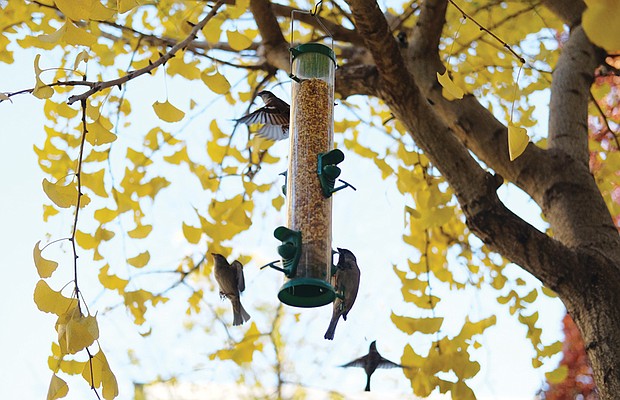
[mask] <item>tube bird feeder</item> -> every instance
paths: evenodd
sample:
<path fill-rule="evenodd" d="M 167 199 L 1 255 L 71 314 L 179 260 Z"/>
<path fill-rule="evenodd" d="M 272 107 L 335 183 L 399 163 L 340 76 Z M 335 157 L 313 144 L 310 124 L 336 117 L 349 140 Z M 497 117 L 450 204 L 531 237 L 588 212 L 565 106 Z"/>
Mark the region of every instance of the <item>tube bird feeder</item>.
<path fill-rule="evenodd" d="M 331 194 L 338 189 L 334 189 L 334 181 L 341 171 L 336 165 L 345 158 L 340 150 L 333 150 L 333 131 L 334 85 L 336 58 L 332 49 L 320 43 L 305 43 L 291 49 L 292 69 L 292 98 L 289 135 L 290 142 L 289 163 L 286 175 L 287 227 L 277 227 L 273 235 L 283 243 L 277 248 L 282 261 L 282 268 L 268 264 L 286 275 L 287 279 L 277 295 L 281 302 L 292 306 L 303 307 L 318 307 L 331 303 L 337 295 L 330 282 L 333 274 L 332 251 L 332 207 Z"/>

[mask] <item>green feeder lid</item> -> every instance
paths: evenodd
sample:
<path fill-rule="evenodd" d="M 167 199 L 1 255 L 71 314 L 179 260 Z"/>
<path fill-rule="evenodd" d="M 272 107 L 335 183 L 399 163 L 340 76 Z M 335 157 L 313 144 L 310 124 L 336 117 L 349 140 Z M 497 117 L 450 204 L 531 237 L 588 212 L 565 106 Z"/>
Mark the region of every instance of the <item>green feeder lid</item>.
<path fill-rule="evenodd" d="M 308 308 L 315 307 L 319 307 L 333 302 L 336 296 L 334 289 L 330 284 L 320 279 L 312 278 L 294 278 L 285 283 L 280 290 L 278 294 L 279 300 L 283 303 L 291 306 Z"/>
<path fill-rule="evenodd" d="M 332 49 L 325 45 L 318 43 L 305 43 L 307 44 L 302 44 L 290 49 L 294 59 L 301 54 L 306 53 L 318 53 L 324 55 L 328 57 L 336 64 L 336 58 L 335 53 Z"/>

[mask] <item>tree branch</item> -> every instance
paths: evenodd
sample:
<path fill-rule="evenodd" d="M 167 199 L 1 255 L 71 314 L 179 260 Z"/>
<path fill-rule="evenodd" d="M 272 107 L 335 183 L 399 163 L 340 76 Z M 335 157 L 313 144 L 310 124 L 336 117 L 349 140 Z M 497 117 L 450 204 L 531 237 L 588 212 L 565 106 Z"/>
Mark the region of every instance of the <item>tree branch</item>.
<path fill-rule="evenodd" d="M 587 38 L 583 29 L 580 25 L 572 31 L 568 41 L 563 48 L 554 71 L 552 81 L 549 120 L 549 147 L 559 149 L 577 161 L 587 166 L 589 161 L 587 118 L 590 88 L 594 78 L 594 69 L 604 61 L 603 55 Z"/>
<path fill-rule="evenodd" d="M 346 42 L 357 45 L 363 45 L 363 41 L 356 31 L 348 29 L 339 24 L 333 22 L 317 15 L 313 16 L 307 13 L 296 14 L 296 19 L 322 31 L 324 31 L 322 24 L 330 32 L 324 32 L 331 34 L 334 40 Z M 273 12 L 276 16 L 286 17 L 288 20 L 291 16 L 291 12 L 295 10 L 300 11 L 305 11 L 298 8 L 273 3 L 271 4 Z M 318 19 L 322 22 L 320 23 L 316 20 Z"/>
<path fill-rule="evenodd" d="M 250 0 L 250 10 L 253 15 L 263 41 L 258 52 L 262 54 L 269 64 L 288 73 L 291 73 L 289 46 L 283 35 L 274 13 L 272 5 L 268 0 Z"/>
<path fill-rule="evenodd" d="M 544 5 L 561 19 L 561 20 L 572 28 L 581 22 L 581 16 L 586 7 L 585 3 L 581 0 L 542 0 Z"/>
<path fill-rule="evenodd" d="M 96 86 L 85 92 L 79 95 L 70 96 L 67 103 L 69 104 L 86 99 L 93 94 L 110 87 L 119 86 L 137 77 L 150 72 L 159 66 L 164 64 L 176 54 L 180 50 L 185 48 L 195 39 L 198 32 L 216 15 L 219 8 L 224 4 L 224 0 L 218 0 L 213 6 L 210 12 L 197 24 L 193 28 L 188 36 L 182 41 L 173 46 L 169 51 L 154 62 L 146 67 L 131 72 L 122 77 L 113 80 L 97 83 Z"/>

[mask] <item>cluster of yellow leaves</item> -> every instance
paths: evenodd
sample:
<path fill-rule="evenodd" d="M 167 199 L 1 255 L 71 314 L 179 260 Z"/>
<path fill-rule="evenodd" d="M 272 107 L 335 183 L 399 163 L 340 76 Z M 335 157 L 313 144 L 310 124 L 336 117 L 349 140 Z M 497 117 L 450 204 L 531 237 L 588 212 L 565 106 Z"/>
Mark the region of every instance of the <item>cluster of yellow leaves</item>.
<path fill-rule="evenodd" d="M 470 359 L 468 349 L 472 342 L 474 336 L 482 334 L 487 328 L 495 324 L 497 318 L 493 316 L 477 322 L 472 322 L 467 319 L 462 327 L 461 332 L 452 339 L 444 338 L 433 343 L 427 355 L 423 356 L 417 354 L 410 345 L 406 346 L 400 363 L 405 366 L 403 370 L 405 375 L 411 382 L 411 386 L 416 396 L 428 397 L 437 387 L 441 393 L 451 392 L 451 398 L 457 400 L 472 400 L 476 398 L 472 390 L 466 385 L 465 380 L 473 378 L 480 370 L 479 363 Z M 397 326 L 403 327 L 414 330 L 420 329 L 430 332 L 438 328 L 441 323 L 438 319 L 419 319 L 399 317 L 393 314 L 392 319 Z M 453 372 L 457 379 L 455 382 L 438 377 L 438 373 Z M 473 341 L 474 346 L 478 343 Z"/>

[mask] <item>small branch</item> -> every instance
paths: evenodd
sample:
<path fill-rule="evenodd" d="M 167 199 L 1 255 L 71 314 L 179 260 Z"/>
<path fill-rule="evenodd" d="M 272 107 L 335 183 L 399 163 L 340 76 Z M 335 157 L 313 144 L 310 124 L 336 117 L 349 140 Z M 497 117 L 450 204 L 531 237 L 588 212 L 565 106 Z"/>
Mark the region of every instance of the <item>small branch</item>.
<path fill-rule="evenodd" d="M 590 92 L 590 97 L 595 106 L 600 114 L 604 122 L 607 129 L 613 136 L 618 150 L 620 150 L 620 142 L 618 138 L 617 133 L 613 131 L 610 125 L 607 117 L 595 98 L 591 90 Z"/>
<path fill-rule="evenodd" d="M 99 82 L 89 90 L 79 95 L 69 96 L 68 104 L 87 99 L 91 95 L 110 87 L 119 86 L 139 76 L 149 73 L 161 65 L 165 64 L 168 60 L 175 56 L 178 51 L 185 48 L 195 39 L 198 32 L 216 15 L 219 8 L 224 4 L 224 0 L 218 0 L 209 13 L 197 24 L 193 28 L 189 35 L 182 41 L 173 46 L 169 51 L 154 62 L 143 68 L 131 72 L 122 77 L 112 80 L 103 82 Z"/>

